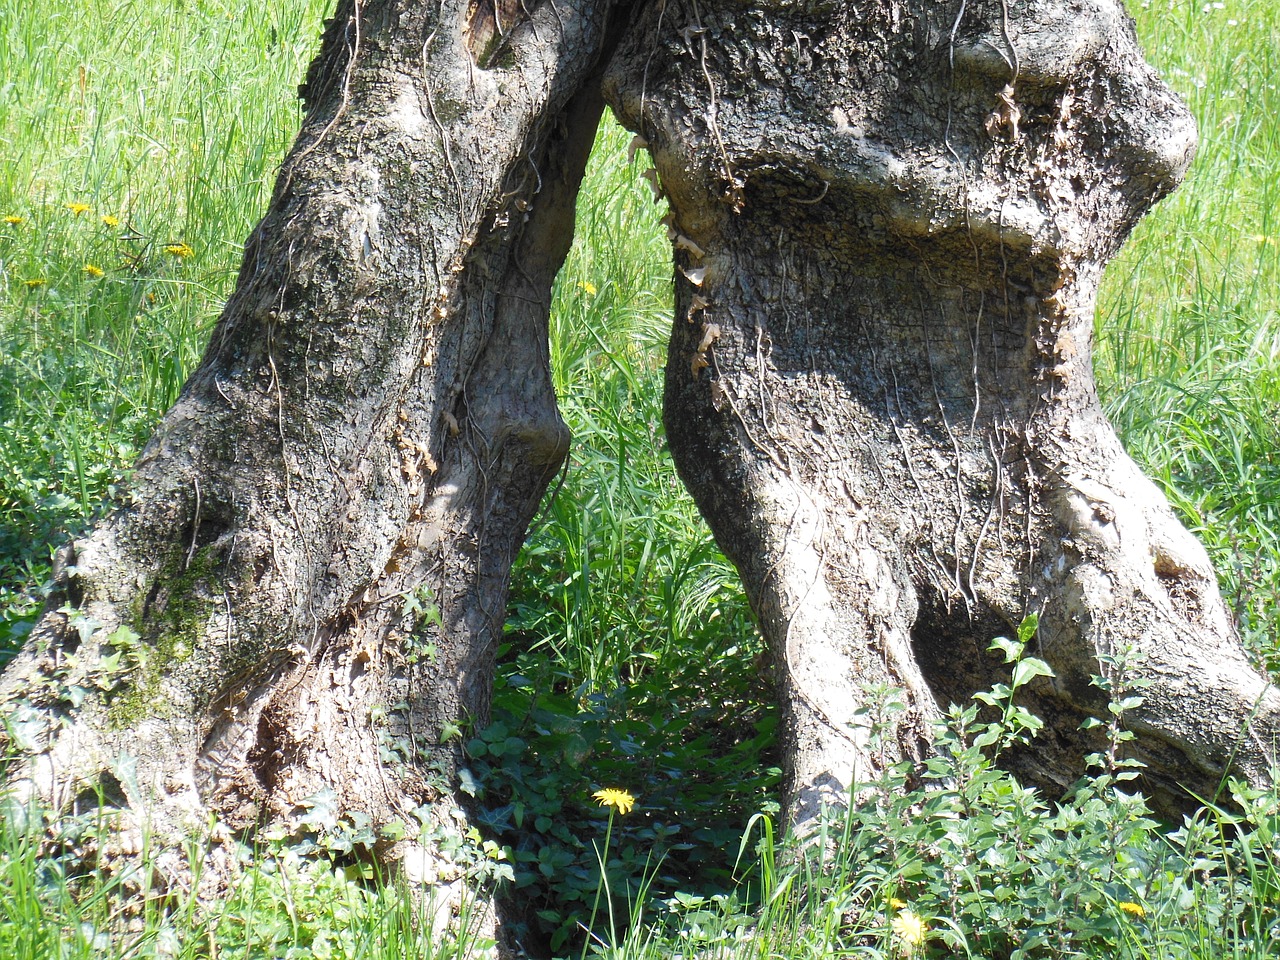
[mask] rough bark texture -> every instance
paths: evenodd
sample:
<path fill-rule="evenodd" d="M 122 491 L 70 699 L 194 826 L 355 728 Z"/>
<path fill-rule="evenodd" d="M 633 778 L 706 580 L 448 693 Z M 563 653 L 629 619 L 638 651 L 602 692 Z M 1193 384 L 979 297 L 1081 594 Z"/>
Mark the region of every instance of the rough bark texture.
<path fill-rule="evenodd" d="M 1184 805 L 1187 789 L 1211 796 L 1228 768 L 1265 780 L 1280 697 L 1246 661 L 1204 552 L 1124 451 L 1096 400 L 1090 357 L 1094 300 L 1101 269 L 1142 214 L 1180 181 L 1196 139 L 1190 115 L 1141 59 L 1127 15 L 1113 0 L 870 0 L 866 3 L 667 0 L 630 32 L 606 76 L 606 96 L 625 123 L 648 139 L 670 208 L 678 300 L 667 373 L 667 429 L 678 469 L 744 580 L 782 675 L 790 793 L 800 820 L 887 761 L 919 756 L 938 706 L 989 687 L 1005 668 L 984 651 L 1031 610 L 1041 617 L 1035 649 L 1058 674 L 1032 688 L 1029 703 L 1050 729 L 1016 763 L 1032 781 L 1063 787 L 1074 780 L 1091 745 L 1077 727 L 1087 715 L 1105 715 L 1105 696 L 1089 682 L 1103 656 L 1132 648 L 1136 669 L 1152 683 L 1131 722 L 1148 789 L 1165 811 Z M 873 756 L 854 716 L 876 684 L 905 688 L 910 709 L 898 727 L 896 749 Z"/>
<path fill-rule="evenodd" d="M 415 807 L 452 805 L 458 728 L 486 717 L 495 644 L 503 627 L 509 569 L 529 520 L 569 445 L 549 381 L 546 327 L 551 284 L 572 238 L 574 199 L 603 105 L 593 75 L 604 49 L 612 3 L 575 0 L 511 5 L 344 0 L 302 90 L 310 113 L 280 176 L 270 210 L 247 244 L 239 281 L 199 368 L 138 462 L 128 504 L 68 553 L 55 600 L 0 683 L 0 699 L 29 759 L 15 781 L 55 805 L 104 782 L 164 839 L 205 833 L 211 812 L 231 831 L 292 822 L 305 799 L 332 789 L 338 810 L 412 825 Z M 427 606 L 438 607 L 438 619 L 418 624 Z"/>

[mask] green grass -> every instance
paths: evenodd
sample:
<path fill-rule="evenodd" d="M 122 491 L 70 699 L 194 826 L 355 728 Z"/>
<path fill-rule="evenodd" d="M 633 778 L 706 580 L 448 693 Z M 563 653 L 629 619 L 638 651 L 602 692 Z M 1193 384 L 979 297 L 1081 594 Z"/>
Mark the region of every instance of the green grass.
<path fill-rule="evenodd" d="M 11 807 L 0 822 L 0 949 L 10 960 L 100 960 L 104 957 L 239 958 L 344 958 L 375 957 L 444 960 L 487 946 L 465 904 L 452 938 L 431 934 L 434 905 L 408 895 L 405 889 L 351 881 L 349 870 L 322 859 L 302 859 L 284 850 L 234 850 L 246 861 L 256 865 L 222 894 L 213 910 L 205 910 L 187 889 L 166 887 L 171 871 L 144 852 L 141 869 L 125 872 L 110 856 L 111 821 L 109 811 L 93 810 L 60 821 L 55 839 L 28 830 Z M 67 871 L 61 852 L 73 853 L 80 867 L 74 873 Z"/>
<path fill-rule="evenodd" d="M 1096 369 L 1104 405 L 1137 460 L 1160 482 L 1190 528 L 1207 544 L 1248 643 L 1274 672 L 1280 665 L 1280 428 L 1280 47 L 1280 5 L 1271 0 L 1233 0 L 1222 5 L 1151 0 L 1136 12 L 1149 58 L 1194 110 L 1200 129 L 1200 150 L 1184 187 L 1145 220 L 1109 271 L 1099 311 Z"/>
<path fill-rule="evenodd" d="M 553 378 L 575 441 L 568 469 L 536 521 L 516 572 L 491 728 L 469 732 L 469 768 L 519 895 L 531 905 L 520 935 L 577 957 L 597 893 L 607 883 L 596 930 L 615 957 L 901 957 L 890 923 L 905 908 L 929 921 L 928 956 L 1002 956 L 1043 937 L 1025 957 L 1277 957 L 1277 797 L 1241 797 L 1241 814 L 1208 809 L 1175 830 L 1154 821 L 1106 768 L 1059 807 L 1045 804 L 972 754 L 972 720 L 954 717 L 942 770 L 914 794 L 890 774 L 852 818 L 832 818 L 825 841 L 801 856 L 782 849 L 766 816 L 777 778 L 771 751 L 776 718 L 743 594 L 671 470 L 660 423 L 661 373 L 671 300 L 669 250 L 616 127 L 604 131 L 580 209 L 578 241 L 557 286 L 552 322 Z M 0 2 L 0 219 L 0 282 L 0 661 L 30 627 L 53 545 L 94 518 L 196 361 L 299 117 L 292 95 L 329 4 L 137 0 L 98 4 Z M 1144 222 L 1109 273 L 1099 309 L 1097 367 L 1103 401 L 1129 446 L 1208 545 L 1251 648 L 1274 668 L 1280 658 L 1280 142 L 1279 3 L 1255 0 L 1210 4 L 1155 0 L 1135 12 L 1150 56 L 1198 114 L 1203 142 L 1186 187 Z M 76 876 L 57 854 L 99 842 L 103 811 L 27 829 L 12 806 L 0 814 L 0 957 L 453 957 L 468 947 L 429 938 L 410 898 L 371 882 L 350 858 L 352 836 L 328 837 L 316 857 L 278 846 L 236 851 L 248 869 L 218 914 L 203 914 L 181 890 L 134 910 L 136 880 L 89 858 Z M 589 796 L 600 785 L 636 792 L 638 810 L 612 824 Z"/>
<path fill-rule="evenodd" d="M 600 918 L 589 953 L 620 960 L 689 956 L 773 960 L 844 957 L 1086 958 L 1208 960 L 1275 957 L 1280 910 L 1280 796 L 1235 787 L 1233 812 L 1206 807 L 1174 829 L 1151 818 L 1141 797 L 1124 791 L 1133 770 L 1105 753 L 1093 759 L 1093 772 L 1060 803 L 1049 805 L 993 765 L 1000 752 L 1033 737 L 1038 721 L 1012 705 L 1017 681 L 985 698 L 1004 719 L 979 721 L 977 707 L 954 708 L 937 732 L 938 752 L 919 787 L 909 788 L 910 764 L 897 765 L 867 787 L 858 805 L 848 812 L 832 811 L 802 846 L 779 843 L 769 816 L 754 816 L 732 849 L 746 863 L 729 891 L 683 890 L 661 900 L 645 899 L 661 866 L 654 861 L 637 886 L 629 884 L 614 854 L 626 842 L 617 831 L 638 811 L 598 822 L 593 840 L 606 875 L 595 878 L 591 915 Z M 489 944 L 463 916 L 461 938 L 428 934 L 430 910 L 404 887 L 383 887 L 357 861 L 275 842 L 254 850 L 230 844 L 245 869 L 220 899 L 198 901 L 188 888 L 165 887 L 166 870 L 144 855 L 141 870 L 125 871 L 113 851 L 122 845 L 113 811 L 91 804 L 79 815 L 40 819 L 10 802 L 0 813 L 0 950 L 12 957 L 343 958 L 451 958 L 483 955 Z M 886 693 L 867 718 L 871 730 L 903 706 Z M 584 957 L 583 948 L 565 942 L 558 955 Z M 1004 643 L 1007 657 L 1020 660 L 1021 643 Z M 1044 665 L 1021 658 L 1028 677 Z M 1115 744 L 1127 737 L 1119 724 L 1111 730 Z M 922 940 L 909 952 L 906 937 Z"/>
<path fill-rule="evenodd" d="M 601 873 L 593 845 L 607 819 L 589 797 L 598 786 L 622 786 L 643 796 L 644 814 L 618 819 L 607 873 L 625 924 L 642 889 L 666 898 L 695 885 L 707 895 L 731 892 L 734 852 L 750 814 L 772 803 L 778 777 L 772 754 L 777 712 L 759 664 L 761 646 L 734 571 L 718 550 L 677 478 L 665 450 L 661 422 L 662 366 L 672 307 L 669 249 L 638 167 L 626 163 L 627 134 L 612 124 L 603 131 L 589 169 L 575 246 L 555 287 L 551 336 L 554 383 L 574 440 L 569 464 L 534 525 L 515 571 L 507 647 L 502 652 L 493 706 L 494 725 L 469 746 L 490 832 L 511 847 L 516 889 L 530 905 L 522 936 L 543 940 L 558 951 L 581 937 L 578 925 L 588 923 Z M 522 747 L 491 754 L 513 737 Z"/>
<path fill-rule="evenodd" d="M 0 219 L 0 279 L 0 609 L 0 651 L 9 649 L 29 624 L 34 608 L 21 589 L 47 576 L 50 546 L 88 521 L 135 458 L 160 415 L 176 398 L 233 283 L 244 239 L 264 208 L 275 171 L 300 119 L 297 101 L 289 95 L 315 45 L 328 0 L 267 5 L 235 0 L 178 3 L 120 2 L 87 5 L 60 0 L 37 6 L 0 0 Z M 166 250 L 181 243 L 192 251 L 185 258 Z"/>

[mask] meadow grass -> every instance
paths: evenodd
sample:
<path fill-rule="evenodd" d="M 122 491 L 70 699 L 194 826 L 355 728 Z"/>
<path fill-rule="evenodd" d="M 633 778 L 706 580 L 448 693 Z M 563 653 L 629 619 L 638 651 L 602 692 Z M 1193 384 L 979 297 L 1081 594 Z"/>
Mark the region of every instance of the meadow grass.
<path fill-rule="evenodd" d="M 330 0 L 268 4 L 211 0 L 174 6 L 152 2 L 78 3 L 63 0 L 37 5 L 0 0 L 0 296 L 0 609 L 0 650 L 10 650 L 34 612 L 22 589 L 47 577 L 51 545 L 82 526 L 109 496 L 193 367 L 233 281 L 244 239 L 264 207 L 275 172 L 301 117 L 291 92 L 317 43 L 319 24 Z"/>
<path fill-rule="evenodd" d="M 1108 272 L 1099 310 L 1095 366 L 1105 407 L 1134 456 L 1163 487 L 1185 522 L 1207 544 L 1246 640 L 1274 672 L 1280 665 L 1280 366 L 1280 46 L 1280 6 L 1272 0 L 1197 2 L 1149 0 L 1134 8 L 1148 57 L 1192 108 L 1201 132 L 1198 156 L 1183 187 L 1144 220 Z"/>
<path fill-rule="evenodd" d="M 584 191 L 575 246 L 556 287 L 551 330 L 554 384 L 575 439 L 570 464 L 533 527 L 514 578 L 510 627 L 494 698 L 494 724 L 467 745 L 491 834 L 507 844 L 519 894 L 534 905 L 524 935 L 577 957 L 593 897 L 607 880 L 609 919 L 593 949 L 617 958 L 905 956 L 903 910 L 927 922 L 919 955 L 1089 957 L 1269 957 L 1277 950 L 1276 797 L 1243 795 L 1235 812 L 1208 808 L 1182 825 L 1157 824 L 1105 769 L 1060 806 L 1047 805 L 968 752 L 962 713 L 940 735 L 975 793 L 961 797 L 942 775 L 920 793 L 888 778 L 853 818 L 832 817 L 808 855 L 786 854 L 771 820 L 773 708 L 756 658 L 760 648 L 739 586 L 673 474 L 660 427 L 661 371 L 671 306 L 670 254 L 618 128 L 605 127 Z M 33 6 L 0 0 L 0 151 L 0 340 L 0 661 L 31 625 L 54 543 L 93 519 L 196 362 L 299 117 L 292 91 L 314 46 L 327 2 L 268 5 L 237 0 L 122 0 L 93 9 L 64 0 Z M 1197 113 L 1202 145 L 1186 186 L 1144 222 L 1109 273 L 1099 308 L 1096 362 L 1102 399 L 1129 446 L 1208 545 L 1252 649 L 1272 667 L 1280 665 L 1276 623 L 1280 594 L 1280 148 L 1276 64 L 1280 6 L 1269 0 L 1215 3 L 1154 1 L 1134 10 L 1149 56 Z M 302 860 L 283 846 L 243 851 L 244 884 L 212 915 L 178 892 L 124 917 L 136 880 L 90 865 L 77 875 L 56 854 L 94 837 L 101 810 L 54 826 L 11 807 L 0 814 L 0 957 L 388 957 L 463 956 L 474 943 L 431 942 L 403 890 L 372 885 L 339 854 Z M 589 800 L 592 785 L 625 786 L 640 795 L 637 816 L 619 817 L 598 860 L 608 817 Z"/>

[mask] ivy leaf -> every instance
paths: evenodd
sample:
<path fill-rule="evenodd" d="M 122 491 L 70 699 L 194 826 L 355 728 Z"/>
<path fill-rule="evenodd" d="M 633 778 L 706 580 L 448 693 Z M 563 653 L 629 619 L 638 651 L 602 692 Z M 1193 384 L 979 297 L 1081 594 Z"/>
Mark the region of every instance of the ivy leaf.
<path fill-rule="evenodd" d="M 298 819 L 298 826 L 303 827 L 311 827 L 320 833 L 328 833 L 336 829 L 338 822 L 338 795 L 330 788 L 326 787 L 315 794 L 301 801 L 300 805 L 307 809 L 306 813 Z"/>
<path fill-rule="evenodd" d="M 1019 626 L 1017 633 L 1018 639 L 1024 645 L 1030 641 L 1035 635 L 1038 629 L 1038 614 L 1034 613 L 1028 613 Z"/>

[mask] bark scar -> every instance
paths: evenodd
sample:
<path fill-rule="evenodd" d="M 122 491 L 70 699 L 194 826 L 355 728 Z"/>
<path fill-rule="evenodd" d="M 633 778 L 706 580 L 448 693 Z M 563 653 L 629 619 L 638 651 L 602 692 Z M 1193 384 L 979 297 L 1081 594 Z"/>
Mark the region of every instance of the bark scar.
<path fill-rule="evenodd" d="M 511 31 L 530 18 L 522 0 L 475 0 L 469 7 L 463 36 L 473 61 L 481 69 L 489 69 L 504 50 Z"/>

